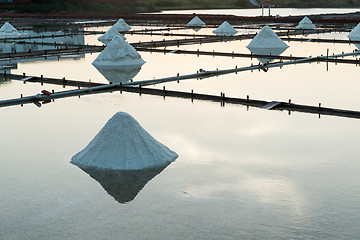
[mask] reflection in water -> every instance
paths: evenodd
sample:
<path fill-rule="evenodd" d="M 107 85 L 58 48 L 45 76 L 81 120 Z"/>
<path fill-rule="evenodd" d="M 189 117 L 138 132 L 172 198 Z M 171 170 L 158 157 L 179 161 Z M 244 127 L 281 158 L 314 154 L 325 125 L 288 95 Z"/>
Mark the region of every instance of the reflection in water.
<path fill-rule="evenodd" d="M 281 49 L 279 48 L 272 48 L 274 49 L 268 48 L 259 48 L 257 49 L 252 49 L 251 53 L 254 54 L 259 55 L 263 55 L 278 56 L 282 54 L 286 49 L 286 48 Z M 275 59 L 260 58 L 256 58 L 262 63 L 268 63 L 273 61 Z"/>
<path fill-rule="evenodd" d="M 159 167 L 139 170 L 112 170 L 102 169 L 91 167 L 79 167 L 88 174 L 100 184 L 107 192 L 110 195 L 117 201 L 120 203 L 126 203 L 132 201 L 150 180 L 163 171 L 169 164 L 166 164 Z"/>
<path fill-rule="evenodd" d="M 96 66 L 94 65 L 97 70 L 110 82 L 115 83 L 126 82 L 132 79 L 138 74 L 141 69 L 141 66 L 136 65 L 132 66 L 122 66 L 109 68 L 105 68 L 100 66 Z"/>
<path fill-rule="evenodd" d="M 59 47 L 52 44 L 66 44 L 70 46 L 73 45 L 84 45 L 85 42 L 83 34 L 73 35 L 66 35 L 64 32 L 60 31 L 46 32 L 48 31 L 28 31 L 25 35 L 31 37 L 28 39 L 23 39 L 19 42 L 3 43 L 5 42 L 0 43 L 0 53 L 10 53 L 23 52 L 38 51 L 58 49 Z M 74 54 L 70 56 L 70 58 L 76 59 L 83 58 L 86 56 L 82 53 Z M 40 36 L 47 36 L 44 38 L 31 38 L 34 37 L 38 37 Z M 83 31 L 83 28 L 79 28 L 75 31 Z M 23 61 L 33 61 L 33 59 L 20 60 Z M 51 60 L 55 58 L 46 58 Z M 69 58 L 66 54 L 65 57 Z"/>
<path fill-rule="evenodd" d="M 11 69 L 17 69 L 18 67 L 17 63 L 4 62 L 0 62 L 0 73 L 5 73 L 5 72 L 9 74 L 11 73 Z"/>

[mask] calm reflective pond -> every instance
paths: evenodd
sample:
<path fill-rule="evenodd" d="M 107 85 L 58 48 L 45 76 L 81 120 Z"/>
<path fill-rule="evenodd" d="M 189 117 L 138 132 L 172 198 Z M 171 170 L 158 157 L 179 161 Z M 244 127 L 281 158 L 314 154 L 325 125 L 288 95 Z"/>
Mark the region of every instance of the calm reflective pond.
<path fill-rule="evenodd" d="M 0 109 L 0 221 L 0 239 L 202 239 L 356 239 L 360 233 L 358 221 L 360 214 L 357 206 L 360 195 L 360 166 L 358 149 L 360 129 L 359 120 L 284 111 L 271 111 L 239 105 L 226 104 L 223 108 L 218 103 L 130 93 L 115 92 L 60 99 L 39 108 L 31 104 Z M 155 86 L 159 88 L 220 95 L 223 91 L 228 96 L 267 100 L 288 101 L 317 106 L 320 101 L 323 106 L 345 109 L 358 110 L 360 81 L 356 78 L 360 68 L 354 65 L 329 63 L 328 72 L 324 62 L 289 66 L 263 71 L 246 72 L 199 80 L 192 80 Z M 70 163 L 71 157 L 84 148 L 114 114 L 120 111 L 129 113 L 155 138 L 179 155 L 175 161 L 162 169 L 139 173 L 106 173 L 78 168 Z M 129 71 L 130 78 L 141 80 L 195 73 L 201 68 L 207 70 L 222 69 L 259 64 L 257 59 L 168 54 L 140 52 L 146 62 L 137 73 Z M 114 80 L 114 75 L 100 72 L 91 64 L 98 54 L 86 54 L 78 58 L 19 61 L 12 73 L 62 78 L 107 83 Z M 352 52 L 355 45 L 342 44 L 301 42 L 286 42 L 290 47 L 281 55 L 305 56 L 325 54 L 328 48 L 331 53 Z M 75 88 L 15 81 L 0 81 L 0 97 L 6 99 L 37 94 L 43 89 L 61 91 Z M 182 46 L 181 49 L 248 53 L 249 40 Z M 158 38 L 156 36 L 126 35 L 128 43 Z M 309 36 L 316 37 L 346 39 L 346 33 Z M 98 44 L 97 36 L 85 36 L 85 43 Z M 215 29 L 200 29 L 199 34 L 210 33 Z M 182 30 L 192 34 L 194 30 Z M 95 28 L 102 31 L 108 28 Z"/>

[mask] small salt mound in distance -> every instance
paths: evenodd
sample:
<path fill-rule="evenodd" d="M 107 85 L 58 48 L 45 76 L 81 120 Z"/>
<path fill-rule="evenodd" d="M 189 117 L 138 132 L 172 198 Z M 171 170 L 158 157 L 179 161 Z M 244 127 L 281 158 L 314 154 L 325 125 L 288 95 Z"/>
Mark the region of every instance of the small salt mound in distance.
<path fill-rule="evenodd" d="M 126 38 L 116 30 L 112 28 L 110 28 L 106 33 L 98 38 L 99 41 L 107 45 L 108 45 L 115 36 L 118 36 L 125 40 L 126 40 Z"/>
<path fill-rule="evenodd" d="M 120 19 L 110 28 L 112 28 L 120 32 L 125 32 L 130 30 L 132 28 L 123 20 L 125 19 Z"/>
<path fill-rule="evenodd" d="M 252 53 L 257 54 L 270 55 L 270 54 L 274 55 L 278 55 L 280 54 L 288 48 L 288 45 L 282 41 L 272 29 L 268 26 L 264 26 L 260 31 L 254 38 L 247 47 Z"/>
<path fill-rule="evenodd" d="M 360 41 L 360 23 L 348 34 L 348 38 L 353 41 Z"/>
<path fill-rule="evenodd" d="M 297 27 L 297 29 L 315 29 L 316 26 L 313 23 L 306 15 L 299 23 Z"/>
<path fill-rule="evenodd" d="M 206 25 L 205 22 L 202 21 L 199 17 L 195 16 L 187 25 L 191 27 L 202 27 Z"/>
<path fill-rule="evenodd" d="M 95 137 L 84 149 L 72 157 L 71 163 L 80 167 L 94 167 L 102 169 L 125 170 L 136 170 L 157 167 L 174 161 L 179 156 L 152 137 L 133 117 L 126 113 L 122 112 L 118 112 L 112 117 Z"/>
<path fill-rule="evenodd" d="M 94 66 L 109 67 L 111 68 L 117 66 L 135 66 L 133 65 L 139 66 L 143 65 L 145 62 L 141 57 L 139 53 L 129 44 L 120 37 L 116 35 L 112 40 L 92 63 Z"/>
<path fill-rule="evenodd" d="M 212 32 L 216 34 L 216 35 L 223 36 L 231 36 L 235 35 L 238 31 L 233 28 L 227 21 L 224 21 L 217 29 Z"/>
<path fill-rule="evenodd" d="M 13 27 L 10 23 L 6 22 L 0 29 L 0 38 L 6 38 L 19 37 L 21 35 L 16 28 Z"/>

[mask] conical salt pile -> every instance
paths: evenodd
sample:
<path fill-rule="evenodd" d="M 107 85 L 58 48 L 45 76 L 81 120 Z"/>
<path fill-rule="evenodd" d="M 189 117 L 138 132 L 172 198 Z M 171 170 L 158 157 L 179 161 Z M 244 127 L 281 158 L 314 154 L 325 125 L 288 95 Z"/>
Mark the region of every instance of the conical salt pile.
<path fill-rule="evenodd" d="M 120 19 L 110 28 L 112 28 L 120 32 L 125 32 L 130 30 L 132 28 L 123 20 L 125 19 Z"/>
<path fill-rule="evenodd" d="M 216 34 L 216 35 L 223 36 L 231 36 L 235 35 L 238 31 L 233 28 L 227 21 L 224 21 L 217 29 L 212 32 Z"/>
<path fill-rule="evenodd" d="M 17 30 L 17 29 L 13 27 L 10 23 L 6 22 L 0 29 L 0 38 L 4 38 L 19 37 L 21 35 Z"/>
<path fill-rule="evenodd" d="M 126 40 L 126 38 L 116 30 L 112 28 L 110 28 L 106 33 L 98 38 L 99 41 L 107 45 L 108 45 L 115 36 L 118 36 L 125 40 Z"/>
<path fill-rule="evenodd" d="M 113 39 L 105 48 L 94 61 L 92 64 L 96 66 L 106 67 L 123 66 L 133 66 L 135 65 L 140 66 L 145 63 L 138 52 L 132 46 L 126 42 L 119 36 L 115 36 Z"/>
<path fill-rule="evenodd" d="M 178 155 L 156 140 L 131 116 L 129 114 L 122 112 L 118 112 L 112 117 L 95 137 L 84 149 L 72 157 L 71 163 L 80 167 L 96 167 L 101 169 L 124 170 L 136 170 L 162 166 L 167 163 L 173 162 L 178 156 Z"/>
<path fill-rule="evenodd" d="M 202 27 L 206 25 L 205 22 L 202 21 L 199 17 L 195 16 L 187 25 L 191 27 Z"/>
<path fill-rule="evenodd" d="M 360 23 L 348 34 L 348 38 L 353 41 L 360 41 Z"/>
<path fill-rule="evenodd" d="M 299 23 L 297 27 L 297 29 L 315 29 L 316 26 L 313 23 L 306 15 Z"/>
<path fill-rule="evenodd" d="M 264 26 L 260 31 L 253 39 L 247 47 L 252 53 L 257 54 L 264 54 L 268 55 L 270 54 L 274 55 L 278 55 L 284 51 L 288 48 L 288 45 L 282 41 L 272 29 L 268 26 Z"/>

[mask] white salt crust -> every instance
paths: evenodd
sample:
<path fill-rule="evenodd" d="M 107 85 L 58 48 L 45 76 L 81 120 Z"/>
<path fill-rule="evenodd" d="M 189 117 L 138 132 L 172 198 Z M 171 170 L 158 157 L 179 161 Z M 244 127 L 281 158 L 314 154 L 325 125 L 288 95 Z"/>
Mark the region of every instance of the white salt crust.
<path fill-rule="evenodd" d="M 233 28 L 227 21 L 224 21 L 217 29 L 212 32 L 216 34 L 216 35 L 223 36 L 231 36 L 235 35 L 238 31 Z"/>
<path fill-rule="evenodd" d="M 19 37 L 21 35 L 16 28 L 13 27 L 10 23 L 6 22 L 0 29 L 0 38 L 4 38 L 9 37 L 7 38 L 14 37 Z"/>
<path fill-rule="evenodd" d="M 132 46 L 119 36 L 115 36 L 112 40 L 92 63 L 95 66 L 108 67 L 110 68 L 118 66 L 142 66 L 145 62 L 137 51 Z"/>
<path fill-rule="evenodd" d="M 247 47 L 249 50 L 255 54 L 269 54 L 265 52 L 269 52 L 271 53 L 273 51 L 275 56 L 275 52 L 277 53 L 285 51 L 288 47 L 288 45 L 282 41 L 272 29 L 268 26 L 264 26 L 260 31 L 253 39 Z M 259 53 L 259 52 L 263 52 L 264 53 Z"/>
<path fill-rule="evenodd" d="M 193 27 L 202 27 L 206 25 L 205 22 L 202 21 L 199 17 L 195 16 L 191 21 L 189 21 L 187 25 Z"/>
<path fill-rule="evenodd" d="M 72 157 L 71 163 L 80 167 L 93 167 L 102 169 L 123 170 L 135 170 L 151 168 L 165 165 L 175 160 L 179 156 L 152 137 L 133 117 L 126 113 L 122 112 L 118 112 L 110 119 L 90 143 L 81 151 Z"/>
<path fill-rule="evenodd" d="M 353 41 L 360 41 L 360 23 L 348 34 L 348 38 Z"/>
<path fill-rule="evenodd" d="M 126 38 L 116 30 L 112 28 L 110 28 L 106 33 L 98 38 L 98 40 L 106 45 L 108 45 L 115 36 L 118 36 L 125 40 L 126 40 Z"/>
<path fill-rule="evenodd" d="M 297 27 L 297 29 L 315 29 L 316 26 L 313 23 L 306 15 L 299 23 Z"/>
<path fill-rule="evenodd" d="M 110 28 L 112 28 L 120 32 L 123 32 L 128 31 L 132 28 L 123 20 L 125 19 L 120 19 Z"/>

